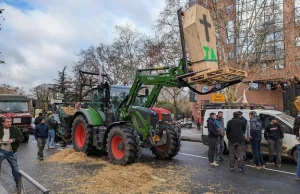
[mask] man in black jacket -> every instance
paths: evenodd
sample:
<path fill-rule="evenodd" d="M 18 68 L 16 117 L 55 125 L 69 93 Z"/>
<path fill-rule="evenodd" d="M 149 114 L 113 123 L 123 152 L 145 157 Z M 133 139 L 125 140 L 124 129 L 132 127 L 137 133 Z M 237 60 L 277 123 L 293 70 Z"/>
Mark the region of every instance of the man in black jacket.
<path fill-rule="evenodd" d="M 45 124 L 45 120 L 43 119 L 42 119 L 40 124 L 38 124 L 35 128 L 34 134 L 35 138 L 37 141 L 37 145 L 39 150 L 38 151 L 38 158 L 39 160 L 43 160 L 43 151 L 47 140 L 49 129 L 49 127 Z"/>
<path fill-rule="evenodd" d="M 12 173 L 17 187 L 18 185 L 19 172 L 17 161 L 17 150 L 19 146 L 19 144 L 23 141 L 24 137 L 21 131 L 16 127 L 12 126 L 12 119 L 9 117 L 2 117 L 1 120 L 2 125 L 0 128 L 0 163 L 5 159 L 7 160 L 10 165 L 12 169 Z"/>
<path fill-rule="evenodd" d="M 238 112 L 234 112 L 233 114 L 234 118 L 227 123 L 227 128 L 226 133 L 229 143 L 229 150 L 230 166 L 230 170 L 233 171 L 235 162 L 235 157 L 237 157 L 238 161 L 238 168 L 241 173 L 243 170 L 243 149 L 245 138 L 244 134 L 245 136 L 246 127 L 244 121 L 240 119 L 240 116 Z"/>
<path fill-rule="evenodd" d="M 220 165 L 215 162 L 217 161 L 214 161 L 215 149 L 216 151 L 216 145 L 217 139 L 219 135 L 215 125 L 214 122 L 216 118 L 216 114 L 214 113 L 210 113 L 210 116 L 207 121 L 208 133 L 209 131 L 208 138 L 209 148 L 208 155 L 209 161 L 211 166 L 218 166 Z"/>
<path fill-rule="evenodd" d="M 282 140 L 284 136 L 284 134 L 280 127 L 280 126 L 277 122 L 276 118 L 273 115 L 270 119 L 270 123 L 266 128 L 264 134 L 265 139 L 268 140 L 269 150 L 270 153 L 269 158 L 269 162 L 268 160 L 267 164 L 274 164 L 274 159 L 275 153 L 276 151 L 276 165 L 277 167 L 281 167 L 281 160 L 282 144 Z"/>
<path fill-rule="evenodd" d="M 38 118 L 37 116 L 34 122 L 35 126 L 36 125 L 40 124 L 43 118 L 42 116 L 42 112 L 41 114 L 40 112 Z"/>

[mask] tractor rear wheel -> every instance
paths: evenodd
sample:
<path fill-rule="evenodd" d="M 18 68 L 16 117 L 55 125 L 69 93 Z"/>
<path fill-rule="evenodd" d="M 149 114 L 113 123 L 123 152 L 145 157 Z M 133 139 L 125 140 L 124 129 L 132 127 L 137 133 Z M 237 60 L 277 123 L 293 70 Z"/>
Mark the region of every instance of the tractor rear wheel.
<path fill-rule="evenodd" d="M 137 133 L 133 128 L 132 125 L 128 125 L 113 126 L 108 135 L 107 142 L 107 151 L 110 162 L 123 165 L 134 163 L 137 158 L 139 157 L 140 153 L 140 142 L 139 137 Z"/>
<path fill-rule="evenodd" d="M 166 128 L 166 133 L 167 137 L 166 144 L 159 146 L 154 146 L 150 148 L 152 152 L 157 158 L 162 159 L 170 159 L 176 156 L 180 150 L 181 144 L 181 135 L 180 130 L 175 129 L 171 126 L 167 127 Z"/>
<path fill-rule="evenodd" d="M 94 153 L 97 152 L 96 146 L 95 148 L 93 145 L 93 138 L 92 127 L 89 126 L 87 121 L 85 117 L 82 115 L 78 115 L 74 120 L 72 128 L 72 143 L 75 150 L 75 151 L 82 152 L 83 152 L 89 155 Z"/>

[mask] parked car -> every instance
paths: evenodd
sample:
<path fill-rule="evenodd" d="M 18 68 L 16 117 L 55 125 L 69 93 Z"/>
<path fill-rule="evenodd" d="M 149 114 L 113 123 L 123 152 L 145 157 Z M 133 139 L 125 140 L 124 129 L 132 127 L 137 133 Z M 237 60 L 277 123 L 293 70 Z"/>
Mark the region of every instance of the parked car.
<path fill-rule="evenodd" d="M 259 109 L 255 110 L 260 117 L 262 122 L 263 128 L 264 128 L 267 122 L 269 122 L 269 119 L 272 115 L 278 119 L 278 123 L 281 127 L 284 132 L 283 144 L 282 149 L 282 156 L 291 158 L 295 161 L 297 161 L 297 151 L 296 146 L 297 142 L 296 137 L 293 133 L 293 125 L 295 119 L 286 113 L 275 110 L 270 110 Z M 249 121 L 249 113 L 254 110 L 246 109 L 206 109 L 204 117 L 204 123 L 202 133 L 202 140 L 204 145 L 208 145 L 208 135 L 207 120 L 211 112 L 213 112 L 217 114 L 219 111 L 223 111 L 225 126 L 226 126 L 228 121 L 233 118 L 233 112 L 239 111 L 243 112 L 243 116 Z M 268 145 L 268 141 L 262 135 L 261 147 L 263 154 L 268 155 L 269 153 Z M 224 142 L 225 151 L 229 150 L 228 149 L 228 140 L 225 135 Z M 246 148 L 247 152 L 252 153 L 250 142 L 246 143 Z M 264 129 L 262 129 L 262 134 L 264 133 Z"/>

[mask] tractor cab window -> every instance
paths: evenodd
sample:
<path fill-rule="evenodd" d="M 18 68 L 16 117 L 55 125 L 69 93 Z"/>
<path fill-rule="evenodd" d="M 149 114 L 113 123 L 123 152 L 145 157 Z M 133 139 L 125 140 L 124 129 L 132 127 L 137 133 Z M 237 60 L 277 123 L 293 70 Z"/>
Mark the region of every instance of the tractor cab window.
<path fill-rule="evenodd" d="M 110 98 L 113 111 L 116 110 L 120 103 L 125 99 L 129 92 L 129 87 L 125 87 L 121 86 L 117 87 L 116 86 L 112 86 L 111 89 L 110 94 Z"/>
<path fill-rule="evenodd" d="M 96 88 L 94 91 L 93 89 L 92 100 L 92 106 L 97 109 L 100 110 L 104 110 L 104 105 L 103 101 L 105 94 L 104 96 L 104 91 L 99 92 Z"/>

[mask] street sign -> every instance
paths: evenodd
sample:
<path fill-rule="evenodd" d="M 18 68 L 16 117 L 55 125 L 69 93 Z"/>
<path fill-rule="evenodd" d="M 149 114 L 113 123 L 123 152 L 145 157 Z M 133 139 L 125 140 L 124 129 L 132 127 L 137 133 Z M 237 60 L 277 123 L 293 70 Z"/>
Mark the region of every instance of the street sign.
<path fill-rule="evenodd" d="M 225 95 L 221 94 L 213 93 L 212 96 L 212 102 L 215 103 L 225 103 Z"/>
<path fill-rule="evenodd" d="M 55 99 L 54 98 L 53 103 L 62 103 L 62 100 L 59 100 Z"/>
<path fill-rule="evenodd" d="M 64 94 L 60 93 L 56 93 L 57 100 L 58 99 L 64 99 Z"/>

